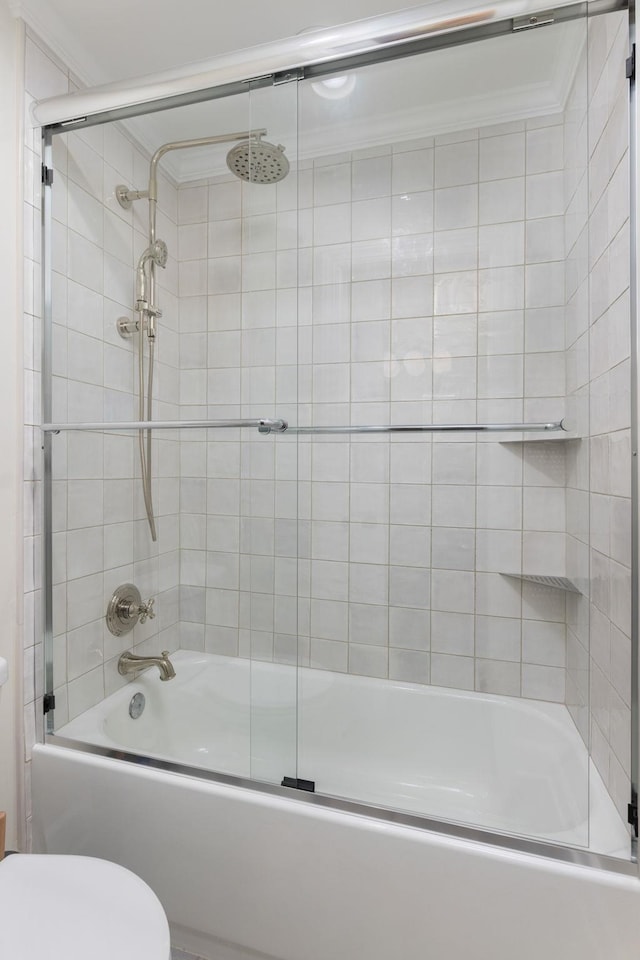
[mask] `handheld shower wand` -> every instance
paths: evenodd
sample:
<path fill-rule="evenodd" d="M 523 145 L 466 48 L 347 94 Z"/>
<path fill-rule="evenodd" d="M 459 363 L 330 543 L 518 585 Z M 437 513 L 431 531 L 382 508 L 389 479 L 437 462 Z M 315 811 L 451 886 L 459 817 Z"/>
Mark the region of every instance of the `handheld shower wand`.
<path fill-rule="evenodd" d="M 161 312 L 154 304 L 149 301 L 147 273 L 147 263 L 165 268 L 168 260 L 168 249 L 166 243 L 161 240 L 155 240 L 143 253 L 138 262 L 136 273 L 136 295 L 135 310 L 143 315 L 143 322 L 146 314 L 147 326 L 147 334 L 150 340 L 155 338 L 155 318 L 161 316 Z"/>
<path fill-rule="evenodd" d="M 120 334 L 125 337 L 137 330 L 139 339 L 138 361 L 139 377 L 139 420 L 152 421 L 154 360 L 156 332 L 156 320 L 162 313 L 155 305 L 155 266 L 166 267 L 168 252 L 166 244 L 156 238 L 156 218 L 158 199 L 158 163 L 168 151 L 209 146 L 240 141 L 228 154 L 227 163 L 233 175 L 252 183 L 275 184 L 289 173 L 289 163 L 281 145 L 276 146 L 262 139 L 267 133 L 266 128 L 247 131 L 166 143 L 155 150 L 150 162 L 148 191 L 132 190 L 121 184 L 116 187 L 116 198 L 124 209 L 129 209 L 133 200 L 146 198 L 149 203 L 149 245 L 139 259 L 136 270 L 136 290 L 135 309 L 141 318 L 134 324 L 124 316 L 117 321 Z M 156 541 L 157 537 L 153 507 L 151 483 L 152 437 L 151 430 L 139 430 L 139 444 L 144 502 L 152 539 Z M 145 389 L 144 350 L 145 334 L 148 342 L 148 375 Z"/>
<path fill-rule="evenodd" d="M 141 314 L 138 326 L 139 342 L 138 358 L 140 391 L 139 396 L 139 415 L 141 420 L 152 420 L 152 411 L 154 360 L 154 349 L 156 333 L 155 320 L 161 316 L 161 311 L 152 303 L 154 286 L 153 271 L 156 265 L 165 268 L 168 260 L 168 248 L 163 240 L 153 240 L 139 259 L 136 272 L 136 295 L 135 310 Z M 152 540 L 156 542 L 157 536 L 153 507 L 151 483 L 151 431 L 140 431 L 139 442 L 143 494 Z M 145 332 L 149 343 L 149 360 L 146 392 L 144 388 L 145 377 L 144 364 L 144 342 Z M 147 267 L 151 276 L 147 278 Z"/>

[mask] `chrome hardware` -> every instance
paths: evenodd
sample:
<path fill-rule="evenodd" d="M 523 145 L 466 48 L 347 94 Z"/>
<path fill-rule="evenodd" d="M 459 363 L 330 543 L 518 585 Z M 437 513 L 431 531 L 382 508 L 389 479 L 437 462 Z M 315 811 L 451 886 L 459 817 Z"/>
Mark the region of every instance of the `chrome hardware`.
<path fill-rule="evenodd" d="M 150 304 L 145 300 L 137 300 L 134 307 L 135 311 L 149 315 L 156 318 L 162 318 L 162 310 Z"/>
<path fill-rule="evenodd" d="M 115 195 L 118 202 L 122 208 L 127 210 L 131 208 L 133 201 L 140 199 L 144 199 L 148 197 L 148 191 L 143 191 L 131 189 L 122 184 L 118 184 L 115 188 Z"/>
<path fill-rule="evenodd" d="M 127 583 L 118 587 L 109 601 L 106 616 L 107 627 L 113 635 L 120 636 L 131 631 L 137 623 L 144 623 L 148 619 L 153 619 L 155 615 L 153 598 L 143 603 L 139 590 L 133 584 Z"/>
<path fill-rule="evenodd" d="M 358 425 L 336 426 L 309 426 L 287 427 L 287 432 L 291 434 L 346 434 L 369 433 L 446 433 L 469 432 L 477 433 L 492 432 L 554 432 L 565 431 L 569 429 L 564 420 L 548 422 L 469 424 L 434 424 L 412 425 Z"/>
<path fill-rule="evenodd" d="M 175 671 L 169 657 L 169 651 L 163 651 L 161 656 L 138 656 L 128 651 L 120 656 L 118 663 L 118 671 L 120 675 L 125 676 L 151 666 L 157 666 L 160 672 L 160 679 L 164 682 L 175 677 Z"/>
<path fill-rule="evenodd" d="M 515 32 L 536 27 L 553 24 L 555 20 L 555 10 L 544 11 L 536 14 L 522 16 L 513 19 L 512 30 Z"/>
<path fill-rule="evenodd" d="M 138 691 L 131 699 L 128 710 L 130 717 L 134 720 L 139 718 L 143 712 L 145 707 L 146 701 L 144 694 Z"/>
<path fill-rule="evenodd" d="M 272 419 L 262 419 L 258 421 L 258 432 L 263 434 L 276 433 L 280 433 L 285 432 L 288 428 L 288 421 Z"/>
<path fill-rule="evenodd" d="M 446 433 L 469 432 L 481 433 L 496 432 L 534 433 L 569 432 L 574 428 L 566 420 L 543 422 L 473 424 L 371 425 L 325 426 L 290 426 L 286 420 L 281 419 L 261 418 L 262 419 L 175 421 L 136 421 L 69 423 L 44 423 L 41 429 L 46 433 L 56 433 L 70 431 L 101 431 L 191 429 L 243 428 L 256 427 L 260 433 L 319 434 L 387 433 Z"/>
<path fill-rule="evenodd" d="M 44 423 L 42 427 L 43 432 L 55 434 L 68 431 L 106 431 L 146 430 L 195 429 L 242 428 L 258 428 L 259 433 L 281 433 L 289 430 L 287 421 L 280 419 L 261 418 L 259 419 L 168 421 L 151 421 L 147 420 L 133 421 L 85 422 L 58 424 Z"/>
<path fill-rule="evenodd" d="M 139 331 L 139 320 L 131 320 L 123 315 L 116 320 L 116 327 L 117 331 L 122 338 L 127 339 Z"/>
<path fill-rule="evenodd" d="M 152 597 L 145 603 L 141 603 L 139 606 L 139 621 L 141 624 L 146 622 L 147 619 L 155 619 L 155 613 L 153 609 L 155 601 Z"/>

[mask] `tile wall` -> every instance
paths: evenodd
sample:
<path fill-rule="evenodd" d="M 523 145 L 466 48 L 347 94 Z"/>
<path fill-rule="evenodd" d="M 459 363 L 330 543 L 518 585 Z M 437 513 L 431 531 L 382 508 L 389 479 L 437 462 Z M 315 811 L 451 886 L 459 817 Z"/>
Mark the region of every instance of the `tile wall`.
<path fill-rule="evenodd" d="M 628 473 L 619 467 L 629 459 L 625 277 L 615 268 L 624 261 L 626 141 L 621 142 L 620 24 L 598 17 L 590 23 L 589 141 L 579 79 L 565 113 L 345 154 L 330 154 L 303 164 L 278 186 L 256 188 L 224 177 L 176 189 L 162 179 L 158 231 L 173 253 L 160 280 L 163 311 L 155 413 L 170 418 L 281 416 L 298 425 L 385 424 L 555 420 L 572 415 L 577 431 L 591 423 L 591 443 L 509 437 L 277 437 L 225 431 L 157 438 L 155 445 L 159 547 L 149 541 L 141 500 L 134 438 L 120 435 L 55 437 L 56 673 L 70 679 L 58 692 L 59 719 L 78 714 L 119 684 L 114 659 L 123 647 L 103 630 L 104 598 L 112 587 L 131 578 L 158 601 L 159 616 L 131 639 L 160 648 L 184 647 L 373 676 L 566 702 L 586 739 L 590 727 L 594 758 L 620 808 L 628 792 Z M 135 351 L 115 334 L 114 319 L 132 310 L 134 260 L 146 246 L 142 211 L 124 212 L 113 199 L 115 183 L 145 183 L 148 158 L 122 130 L 96 128 L 56 143 L 54 207 L 54 415 L 61 420 L 136 417 Z M 26 440 L 25 689 L 26 759 L 35 736 L 35 702 L 41 693 L 39 516 L 42 476 L 36 427 L 39 420 L 39 143 L 26 125 Z M 68 73 L 31 35 L 27 41 L 27 102 L 74 88 Z M 576 596 L 504 575 L 523 573 L 591 579 L 591 607 Z M 592 548 L 588 556 L 585 499 L 590 503 Z M 579 145 L 589 149 L 589 181 Z M 593 676 L 589 715 L 587 681 L 589 664 Z"/>
<path fill-rule="evenodd" d="M 178 556 L 179 444 L 172 434 L 154 441 L 155 473 L 154 493 L 159 531 L 158 543 L 151 543 L 142 505 L 135 436 L 64 432 L 53 439 L 54 579 L 54 664 L 57 726 L 91 706 L 124 681 L 116 674 L 116 656 L 129 646 L 173 649 L 178 646 Z M 120 339 L 114 325 L 120 315 L 132 316 L 135 260 L 146 247 L 146 210 L 124 211 L 114 199 L 115 184 L 147 181 L 148 158 L 124 131 L 112 126 L 56 138 L 54 146 L 53 235 L 53 419 L 60 422 L 137 419 L 136 353 L 132 342 Z M 28 110 L 33 100 L 75 89 L 74 79 L 40 41 L 28 32 L 26 43 L 25 202 L 25 409 L 25 756 L 28 774 L 30 750 L 40 726 L 42 685 L 42 641 L 41 547 L 42 465 L 38 425 L 41 421 L 40 136 L 31 128 Z M 178 416 L 177 338 L 178 334 L 176 258 L 158 278 L 164 315 L 163 334 L 158 343 L 155 415 L 170 419 Z M 158 597 L 158 616 L 126 638 L 115 638 L 104 627 L 105 599 L 119 583 L 136 581 L 144 596 Z M 177 245 L 177 191 L 166 179 L 160 178 L 158 232 L 175 252 Z"/>
<path fill-rule="evenodd" d="M 181 277 L 198 277 L 198 287 L 181 288 L 181 345 L 201 366 L 180 375 L 196 388 L 183 394 L 225 417 L 240 409 L 285 417 L 300 424 L 500 422 L 559 419 L 564 415 L 563 116 L 554 116 L 318 159 L 298 171 L 300 215 L 295 217 L 295 183 L 247 189 L 228 179 L 179 189 Z M 187 440 L 191 485 L 209 482 L 208 511 L 192 521 L 193 537 L 182 536 L 182 613 L 194 642 L 213 652 L 295 662 L 331 670 L 563 701 L 565 693 L 565 593 L 505 577 L 503 573 L 565 574 L 564 456 L 555 442 L 506 442 L 506 433 L 484 442 L 469 434 L 458 438 L 299 437 L 296 490 L 293 438 L 276 437 L 245 444 L 254 460 L 243 460 L 238 440 L 211 447 L 208 460 Z M 297 617 L 295 565 L 296 548 L 300 554 Z M 301 522 L 297 545 L 294 526 L 297 495 Z"/>
<path fill-rule="evenodd" d="M 628 90 L 624 71 L 628 40 L 624 14 L 590 19 L 589 42 L 567 110 L 566 144 L 573 151 L 568 165 L 567 252 L 567 380 L 569 403 L 581 434 L 590 440 L 571 444 L 567 464 L 567 496 L 568 552 L 571 575 L 587 596 L 570 595 L 567 606 L 568 641 L 567 704 L 586 742 L 590 743 L 591 755 L 625 822 L 630 793 L 631 667 L 631 467 L 630 422 Z"/>
<path fill-rule="evenodd" d="M 182 416 L 189 420 L 208 415 L 211 419 L 270 417 L 278 416 L 297 423 L 296 173 L 277 186 L 242 184 L 238 180 L 191 186 L 178 190 L 180 278 L 180 383 Z M 183 646 L 224 654 L 296 661 L 297 491 L 296 439 L 258 435 L 257 431 L 221 430 L 181 437 L 181 634 Z M 276 291 L 276 219 L 287 263 L 289 283 Z"/>

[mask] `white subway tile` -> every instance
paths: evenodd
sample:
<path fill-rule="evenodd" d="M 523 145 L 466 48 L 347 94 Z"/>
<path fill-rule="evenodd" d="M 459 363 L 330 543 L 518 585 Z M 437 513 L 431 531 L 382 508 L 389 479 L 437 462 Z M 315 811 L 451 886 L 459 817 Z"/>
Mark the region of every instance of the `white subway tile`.
<path fill-rule="evenodd" d="M 473 226 L 478 223 L 478 187 L 475 183 L 470 185 L 443 188 L 435 191 L 435 229 L 439 231 Z"/>
<path fill-rule="evenodd" d="M 434 238 L 434 272 L 438 274 L 462 270 L 474 270 L 478 264 L 478 233 L 476 227 L 456 230 L 445 230 L 436 232 Z"/>
<path fill-rule="evenodd" d="M 480 141 L 480 171 L 479 175 L 481 181 L 493 181 L 507 178 L 523 176 L 525 171 L 525 141 L 523 133 L 517 132 L 485 138 Z"/>
<path fill-rule="evenodd" d="M 357 643 L 349 644 L 349 672 L 358 675 L 384 678 L 388 677 L 388 652 L 386 647 L 373 646 Z"/>
<path fill-rule="evenodd" d="M 433 277 L 428 276 L 424 277 L 416 277 L 394 278 L 392 284 L 392 317 L 397 318 L 402 318 L 431 316 L 433 312 Z"/>
<path fill-rule="evenodd" d="M 530 698 L 558 702 L 563 702 L 565 697 L 565 672 L 563 668 L 548 666 L 540 666 L 528 664 L 523 664 L 522 671 L 522 696 Z"/>
<path fill-rule="evenodd" d="M 478 615 L 476 619 L 476 656 L 490 660 L 517 662 L 519 668 L 521 657 L 521 643 L 522 621 L 519 619 L 501 616 L 486 616 Z"/>
<path fill-rule="evenodd" d="M 434 202 L 434 196 L 431 190 L 415 192 L 404 192 L 392 198 L 391 205 L 392 227 L 391 231 L 393 236 L 409 234 L 420 234 L 433 230 Z"/>
<path fill-rule="evenodd" d="M 351 164 L 343 163 L 319 167 L 314 170 L 313 182 L 314 186 L 314 202 L 315 206 L 347 202 L 351 199 Z M 354 199 L 362 199 L 360 191 L 354 190 Z M 364 196 L 378 196 L 377 191 L 372 194 L 365 191 Z M 366 172 L 363 168 L 361 171 L 364 178 Z"/>
<path fill-rule="evenodd" d="M 450 314 L 475 313 L 478 308 L 478 279 L 475 271 L 463 271 L 447 274 L 439 274 L 434 277 L 434 313 L 439 315 Z"/>
<path fill-rule="evenodd" d="M 431 683 L 436 686 L 441 686 L 472 690 L 474 689 L 474 661 L 472 657 L 446 655 L 434 652 L 431 656 Z"/>
<path fill-rule="evenodd" d="M 429 190 L 433 188 L 434 166 L 434 151 L 430 149 L 420 149 L 393 155 L 392 176 L 392 194 L 406 194 L 417 191 Z"/>
<path fill-rule="evenodd" d="M 525 213 L 525 181 L 523 177 L 497 180 L 481 183 L 479 189 L 479 224 L 489 224 L 523 220 Z"/>
<path fill-rule="evenodd" d="M 403 606 L 417 608 L 428 609 L 430 602 L 430 572 L 425 568 L 389 566 L 389 603 L 393 606 Z"/>
<path fill-rule="evenodd" d="M 435 152 L 435 186 L 439 188 L 478 182 L 478 140 L 471 140 L 466 142 L 447 145 L 436 145 Z"/>
<path fill-rule="evenodd" d="M 526 213 L 528 219 L 535 219 L 541 217 L 552 217 L 564 214 L 564 175 L 561 171 L 526 176 Z"/>
<path fill-rule="evenodd" d="M 390 200 L 385 197 L 355 202 L 350 206 L 346 205 L 351 217 L 351 222 L 335 240 L 319 240 L 315 242 L 338 242 L 348 239 L 351 232 L 353 241 L 357 241 L 384 238 L 390 235 L 391 207 Z M 318 208 L 314 217 L 314 229 L 317 222 L 318 213 L 337 208 L 326 207 L 328 208 Z M 335 216 L 333 230 L 337 231 L 342 222 L 341 217 Z M 428 228 L 426 224 L 421 229 L 411 232 L 422 232 Z"/>
<path fill-rule="evenodd" d="M 335 641 L 328 639 L 315 638 L 311 637 L 309 665 L 312 667 L 339 672 L 347 672 L 348 668 L 348 656 L 349 646 L 346 642 Z"/>
<path fill-rule="evenodd" d="M 389 649 L 389 679 L 419 683 L 428 683 L 430 676 L 430 667 L 428 654 L 410 650 Z"/>
<path fill-rule="evenodd" d="M 516 663 L 493 660 L 485 660 L 477 658 L 475 662 L 475 689 L 481 692 L 510 696 L 519 696 L 521 687 L 520 666 Z"/>

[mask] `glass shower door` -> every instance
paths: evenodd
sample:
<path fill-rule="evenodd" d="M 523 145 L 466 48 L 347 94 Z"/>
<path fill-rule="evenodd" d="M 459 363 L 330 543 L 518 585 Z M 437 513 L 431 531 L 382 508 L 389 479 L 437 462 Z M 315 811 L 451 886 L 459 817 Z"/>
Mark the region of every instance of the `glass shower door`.
<path fill-rule="evenodd" d="M 296 437 L 285 432 L 271 435 L 243 434 L 240 445 L 239 610 L 238 655 L 248 663 L 250 687 L 251 778 L 281 784 L 284 778 L 297 778 L 296 752 L 298 633 L 297 624 L 298 474 Z M 240 412 L 243 417 L 270 416 L 294 425 L 298 419 L 298 233 L 297 82 L 291 82 L 261 89 L 250 88 L 248 97 L 249 125 L 252 130 L 268 129 L 269 153 L 263 155 L 259 143 L 248 161 L 255 166 L 255 182 L 242 181 L 239 194 L 241 208 L 240 247 Z"/>
<path fill-rule="evenodd" d="M 630 417 L 627 86 L 623 70 L 629 27 L 624 13 L 582 19 L 563 7 L 562 21 L 446 48 L 434 37 L 431 50 L 334 73 L 313 66 L 300 83 L 291 75 L 247 83 L 244 93 L 53 135 L 54 186 L 45 206 L 50 287 L 44 386 L 52 463 L 47 463 L 47 691 L 58 694 L 52 730 L 93 743 L 87 723 L 117 704 L 117 720 L 138 736 L 152 716 L 128 713 L 134 684 L 117 669 L 123 651 L 157 657 L 165 648 L 195 684 L 186 705 L 153 667 L 153 695 L 181 719 L 135 743 L 114 740 L 110 748 L 240 778 L 291 786 L 418 817 L 628 857 L 626 809 L 630 794 Z M 138 461 L 139 345 L 150 368 L 149 329 L 156 331 L 151 443 L 158 540 L 151 536 Z M 133 580 L 157 612 L 123 639 L 106 632 L 104 614 L 115 588 Z M 157 236 L 150 236 L 147 196 L 151 158 L 159 149 Z M 141 265 L 152 262 L 157 277 L 140 284 Z M 178 727 L 186 734 L 177 752 L 166 752 Z"/>
<path fill-rule="evenodd" d="M 299 771 L 318 791 L 395 810 L 579 847 L 624 848 L 627 835 L 613 791 L 589 761 L 589 621 L 594 615 L 593 546 L 582 510 L 589 495 L 590 393 L 595 387 L 579 363 L 589 342 L 588 266 L 583 251 L 602 225 L 588 216 L 589 127 L 595 124 L 587 87 L 587 21 L 579 19 L 303 81 L 300 92 L 301 222 L 309 225 L 303 247 L 310 269 L 310 332 L 300 344 L 301 395 L 299 448 L 304 494 L 300 524 L 310 532 L 301 556 Z M 589 773 L 594 791 L 606 805 L 617 841 L 589 834 Z M 612 32 L 623 45 L 626 25 L 622 14 Z M 590 26 L 605 35 L 610 27 L 595 17 Z M 610 433 L 617 425 L 602 422 L 597 431 Z"/>
<path fill-rule="evenodd" d="M 53 312 L 47 319 L 47 364 L 44 386 L 51 453 L 46 475 L 48 508 L 47 687 L 57 695 L 51 730 L 70 739 L 223 774 L 274 782 L 296 775 L 297 563 L 297 470 L 295 437 L 279 437 L 269 431 L 270 418 L 297 421 L 297 238 L 296 83 L 223 98 L 54 137 L 54 173 L 48 227 Z M 152 611 L 131 630 L 110 630 L 105 615 L 116 588 L 136 586 Z M 177 677 L 162 683 L 155 665 L 144 672 L 120 672 L 122 653 L 158 658 L 167 649 Z M 152 526 L 147 514 L 140 467 L 138 421 L 151 424 L 142 436 L 150 436 Z M 153 370 L 151 397 L 140 414 L 139 356 L 142 344 L 145 391 Z M 157 208 L 150 219 L 148 192 L 155 175 Z"/>

